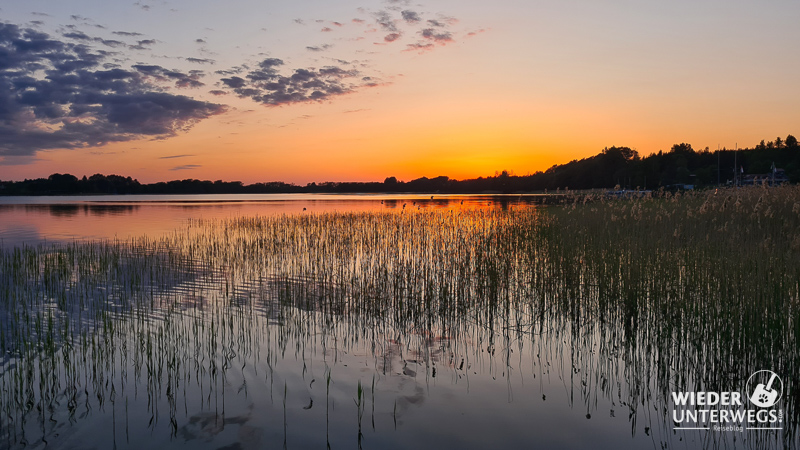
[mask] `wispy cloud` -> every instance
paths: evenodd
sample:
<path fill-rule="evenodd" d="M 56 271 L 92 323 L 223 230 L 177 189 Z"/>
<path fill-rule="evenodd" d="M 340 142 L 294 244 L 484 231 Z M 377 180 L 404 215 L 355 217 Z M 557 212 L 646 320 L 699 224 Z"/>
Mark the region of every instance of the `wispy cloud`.
<path fill-rule="evenodd" d="M 112 34 L 129 37 L 137 37 L 142 36 L 142 33 L 135 32 L 119 31 L 113 31 Z"/>
<path fill-rule="evenodd" d="M 192 157 L 197 155 L 189 154 L 181 154 L 179 155 L 173 155 L 160 157 L 157 159 L 173 159 L 177 158 Z"/>
<path fill-rule="evenodd" d="M 201 165 L 193 164 L 189 164 L 187 165 L 182 165 L 173 167 L 168 170 L 172 171 L 191 170 L 195 169 L 200 168 L 203 166 Z"/>
<path fill-rule="evenodd" d="M 127 45 L 125 43 L 117 40 L 110 40 L 97 37 L 92 37 L 80 31 L 71 31 L 69 32 L 62 33 L 62 36 L 68 39 L 79 41 L 90 42 L 95 42 L 100 43 L 106 46 L 115 48 Z"/>
<path fill-rule="evenodd" d="M 435 46 L 433 43 L 417 42 L 415 43 L 407 44 L 407 48 L 403 51 L 425 51 L 433 49 Z"/>
<path fill-rule="evenodd" d="M 399 31 L 397 27 L 396 19 L 394 19 L 389 11 L 384 10 L 380 10 L 373 14 L 377 23 L 387 32 L 397 32 Z"/>
<path fill-rule="evenodd" d="M 406 8 L 410 3 L 403 1 L 397 2 L 388 1 L 389 6 L 377 11 L 368 12 L 362 8 L 362 12 L 366 12 L 374 18 L 374 27 L 365 29 L 364 33 L 370 34 L 380 30 L 386 32 L 381 42 L 373 42 L 377 45 L 403 41 L 406 36 L 415 41 L 406 43 L 405 51 L 426 51 L 455 42 L 456 33 L 450 28 L 459 23 L 458 19 L 447 15 L 437 14 L 431 19 L 432 14 L 418 10 L 419 5 L 413 9 Z M 406 5 L 405 8 L 397 5 Z M 360 18 L 359 23 L 364 22 Z"/>
<path fill-rule="evenodd" d="M 220 95 L 226 91 L 268 106 L 279 106 L 306 102 L 323 101 L 367 87 L 381 86 L 384 82 L 361 71 L 373 71 L 369 65 L 365 66 L 363 61 L 357 65 L 342 59 L 330 59 L 336 64 L 322 67 L 289 67 L 282 59 L 265 58 L 254 69 L 243 65 L 232 69 L 215 71 L 216 75 L 221 75 L 219 89 L 210 92 L 214 95 Z M 457 31 L 452 28 L 459 21 L 453 17 L 425 12 L 423 5 L 410 6 L 410 1 L 390 1 L 377 11 L 358 7 L 358 13 L 364 16 L 351 19 L 349 23 L 357 25 L 348 27 L 342 22 L 323 19 L 294 19 L 299 25 L 320 24 L 322 32 L 329 33 L 337 31 L 335 39 L 355 41 L 371 35 L 372 44 L 395 48 L 392 43 L 399 43 L 404 51 L 424 52 L 456 42 Z M 305 46 L 305 50 L 312 52 L 334 51 L 332 42 Z M 342 28 L 340 36 L 338 27 Z"/>
<path fill-rule="evenodd" d="M 334 46 L 331 44 L 321 44 L 323 45 L 315 46 L 307 46 L 306 49 L 313 52 L 321 52 L 329 49 Z"/>

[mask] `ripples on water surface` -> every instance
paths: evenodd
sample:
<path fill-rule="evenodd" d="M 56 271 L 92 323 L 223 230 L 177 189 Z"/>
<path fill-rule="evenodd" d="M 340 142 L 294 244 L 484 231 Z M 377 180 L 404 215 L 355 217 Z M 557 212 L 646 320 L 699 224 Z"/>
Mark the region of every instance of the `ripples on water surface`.
<path fill-rule="evenodd" d="M 792 448 L 798 444 L 795 375 L 798 371 L 798 272 L 796 191 L 765 196 L 639 200 L 546 208 L 482 198 L 430 201 L 430 197 L 373 200 L 348 212 L 320 213 L 311 205 L 291 215 L 254 216 L 245 204 L 241 211 L 204 215 L 204 220 L 188 220 L 180 213 L 167 220 L 178 231 L 130 239 L 4 248 L 0 254 L 0 390 L 0 445 L 12 448 L 139 448 L 143 447 L 240 448 L 410 448 L 624 448 Z M 765 367 L 783 375 L 782 430 L 730 432 L 674 430 L 671 391 L 741 391 L 751 373 Z M 92 216 L 91 207 L 79 206 L 72 216 Z"/>

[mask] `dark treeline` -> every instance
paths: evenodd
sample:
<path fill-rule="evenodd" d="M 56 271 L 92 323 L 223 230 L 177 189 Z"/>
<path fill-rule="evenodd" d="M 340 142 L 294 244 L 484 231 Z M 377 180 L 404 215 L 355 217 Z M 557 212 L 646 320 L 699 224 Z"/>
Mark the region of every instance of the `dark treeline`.
<path fill-rule="evenodd" d="M 783 139 L 761 143 L 754 148 L 734 150 L 729 149 L 696 151 L 687 143 L 676 144 L 667 152 L 660 151 L 646 157 L 640 157 L 636 151 L 627 147 L 611 147 L 594 156 L 551 167 L 545 171 L 519 176 L 503 171 L 492 176 L 463 180 L 454 180 L 444 176 L 433 178 L 424 177 L 405 182 L 389 176 L 382 182 L 336 182 L 310 183 L 304 186 L 280 182 L 257 183 L 246 185 L 242 182 L 206 181 L 190 179 L 144 184 L 130 177 L 96 174 L 89 177 L 78 178 L 69 174 L 54 174 L 47 178 L 33 179 L 18 182 L 0 181 L 0 195 L 136 194 L 216 194 L 249 193 L 348 193 L 415 192 L 468 193 L 499 192 L 508 193 L 565 189 L 610 189 L 614 188 L 641 189 L 653 189 L 686 185 L 701 187 L 732 183 L 735 173 L 741 178 L 748 174 L 768 174 L 779 168 L 791 183 L 800 182 L 800 147 L 796 138 L 790 135 Z"/>

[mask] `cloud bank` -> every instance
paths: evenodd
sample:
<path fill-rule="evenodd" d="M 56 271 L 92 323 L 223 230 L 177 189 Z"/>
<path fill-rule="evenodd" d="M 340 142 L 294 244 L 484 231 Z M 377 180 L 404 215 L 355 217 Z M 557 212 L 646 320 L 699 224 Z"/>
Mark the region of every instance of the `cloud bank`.
<path fill-rule="evenodd" d="M 199 121 L 225 111 L 225 106 L 167 92 L 154 81 L 169 81 L 180 87 L 195 87 L 204 85 L 198 80 L 202 75 L 198 70 L 187 74 L 158 66 L 136 65 L 130 70 L 125 70 L 112 63 L 114 52 L 92 49 L 87 43 L 96 42 L 113 47 L 116 43 L 102 42 L 76 32 L 65 34 L 66 41 L 54 38 L 45 33 L 0 21 L 0 140 L 0 154 L 5 160 L 9 157 L 30 157 L 40 150 L 100 146 L 108 143 L 145 138 L 168 138 L 188 129 Z"/>

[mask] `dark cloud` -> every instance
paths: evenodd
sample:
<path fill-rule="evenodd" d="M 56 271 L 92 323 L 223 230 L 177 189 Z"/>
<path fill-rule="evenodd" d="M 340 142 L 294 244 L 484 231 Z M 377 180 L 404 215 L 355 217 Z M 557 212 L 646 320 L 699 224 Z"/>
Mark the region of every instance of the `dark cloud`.
<path fill-rule="evenodd" d="M 192 157 L 197 155 L 189 154 L 181 154 L 179 155 L 173 155 L 160 157 L 157 159 L 171 159 L 187 157 Z"/>
<path fill-rule="evenodd" d="M 385 31 L 392 32 L 397 32 L 399 31 L 397 27 L 396 22 L 388 11 L 381 10 L 373 14 L 376 20 L 376 21 Z"/>
<path fill-rule="evenodd" d="M 302 19 L 296 18 L 298 19 L 294 19 L 294 22 L 301 25 L 305 25 L 305 23 Z"/>
<path fill-rule="evenodd" d="M 433 49 L 435 47 L 433 43 L 417 42 L 419 43 L 408 44 L 406 49 L 403 51 L 420 51 L 420 52 Z"/>
<path fill-rule="evenodd" d="M 320 30 L 323 32 L 332 32 L 333 30 L 333 29 L 329 27 L 325 27 Z"/>
<path fill-rule="evenodd" d="M 195 42 L 199 44 L 203 44 L 207 42 L 204 39 L 200 38 L 197 39 L 195 39 Z"/>
<path fill-rule="evenodd" d="M 173 171 L 186 170 L 190 170 L 202 167 L 202 165 L 193 164 L 190 164 L 186 165 L 176 166 L 168 170 Z"/>
<path fill-rule="evenodd" d="M 88 42 L 96 42 L 111 47 L 119 47 L 126 45 L 123 42 L 115 40 L 109 40 L 97 37 L 92 37 L 88 35 L 83 32 L 75 30 L 75 27 L 68 27 L 76 31 L 71 31 L 66 33 L 62 33 L 63 37 L 74 40 Z"/>
<path fill-rule="evenodd" d="M 150 65 L 138 64 L 131 67 L 141 74 L 155 79 L 162 82 L 170 82 L 174 81 L 176 87 L 184 88 L 188 87 L 195 88 L 206 85 L 198 80 L 205 75 L 203 71 L 193 70 L 188 74 L 175 70 L 169 70 L 157 65 Z"/>
<path fill-rule="evenodd" d="M 215 60 L 210 59 L 202 58 L 187 57 L 186 60 L 193 63 L 200 64 L 215 64 Z"/>
<path fill-rule="evenodd" d="M 440 43 L 444 43 L 448 42 L 453 41 L 452 35 L 450 32 L 446 31 L 437 32 L 434 28 L 427 28 L 422 30 L 421 35 L 422 33 L 423 38 L 434 41 Z"/>
<path fill-rule="evenodd" d="M 410 23 L 414 23 L 418 22 L 422 20 L 420 16 L 417 12 L 410 10 L 403 10 L 401 13 L 402 18 L 407 22 Z"/>
<path fill-rule="evenodd" d="M 72 32 L 64 33 L 62 35 L 67 38 L 77 40 L 93 41 L 93 38 L 80 31 L 76 31 Z M 69 28 L 73 28 L 75 27 L 71 27 Z"/>
<path fill-rule="evenodd" d="M 136 45 L 131 45 L 130 44 L 129 49 L 134 50 L 150 50 L 150 46 L 155 44 L 156 42 L 155 40 L 151 39 L 147 39 L 145 40 L 139 40 Z"/>
<path fill-rule="evenodd" d="M 118 67 L 105 68 L 111 53 L 89 47 L 91 41 L 78 34 L 68 41 L 57 40 L 47 34 L 0 21 L 0 143 L 0 156 L 6 161 L 35 155 L 39 150 L 99 146 L 112 142 L 146 138 L 166 138 L 186 130 L 199 121 L 225 111 L 224 106 L 169 93 L 152 83 L 152 78 L 161 77 L 178 84 L 195 82 L 202 74 L 193 72 L 186 74 L 157 67 L 145 68 L 156 75 L 148 75 L 138 69 L 128 70 Z"/>
<path fill-rule="evenodd" d="M 227 95 L 227 92 L 220 90 L 212 90 L 208 92 L 211 94 L 217 96 Z"/>
<path fill-rule="evenodd" d="M 322 44 L 324 45 L 316 46 L 307 46 L 306 49 L 310 51 L 317 52 L 325 51 L 326 50 L 332 47 L 332 45 L 330 44 Z"/>
<path fill-rule="evenodd" d="M 285 66 L 282 60 L 275 58 L 269 58 L 262 61 L 257 68 L 248 72 L 244 77 L 234 76 L 221 79 L 223 85 L 241 97 L 248 97 L 257 102 L 270 106 L 275 106 L 315 101 L 322 101 L 332 97 L 349 93 L 359 88 L 371 85 L 362 80 L 358 71 L 337 66 L 326 66 L 318 69 L 314 68 L 300 68 L 282 72 L 278 70 Z"/>
<path fill-rule="evenodd" d="M 221 80 L 227 87 L 235 89 L 241 88 L 246 85 L 246 80 L 237 76 L 227 78 L 222 78 Z"/>
<path fill-rule="evenodd" d="M 231 75 L 235 75 L 243 72 L 244 71 L 249 69 L 248 65 L 243 65 L 235 67 L 230 69 L 224 70 L 219 70 L 215 71 L 216 74 L 228 76 Z"/>
<path fill-rule="evenodd" d="M 113 31 L 112 34 L 129 37 L 135 37 L 142 36 L 142 33 L 135 32 L 117 31 Z"/>
<path fill-rule="evenodd" d="M 397 40 L 398 39 L 402 36 L 400 33 L 393 33 L 389 34 L 384 37 L 384 41 L 388 42 L 392 42 Z"/>

